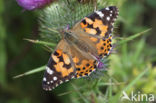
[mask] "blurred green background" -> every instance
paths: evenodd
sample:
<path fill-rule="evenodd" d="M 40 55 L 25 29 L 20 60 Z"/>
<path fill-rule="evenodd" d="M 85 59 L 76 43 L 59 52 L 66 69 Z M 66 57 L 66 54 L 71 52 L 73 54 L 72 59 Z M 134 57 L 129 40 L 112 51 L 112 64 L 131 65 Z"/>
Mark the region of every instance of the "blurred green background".
<path fill-rule="evenodd" d="M 116 31 L 117 37 L 126 38 L 143 32 L 146 30 L 151 28 L 151 30 L 147 32 L 143 33 L 143 35 L 128 42 L 121 43 L 120 45 L 117 45 L 116 49 L 117 53 L 113 54 L 109 57 L 110 59 L 110 68 L 105 76 L 98 79 L 94 79 L 90 81 L 82 79 L 77 80 L 73 80 L 60 86 L 51 92 L 45 92 L 41 87 L 43 72 L 39 72 L 35 74 L 19 78 L 20 79 L 13 79 L 13 76 L 17 75 L 41 66 L 46 64 L 49 58 L 50 52 L 48 52 L 40 45 L 33 44 L 29 42 L 24 40 L 24 38 L 38 39 L 40 38 L 39 34 L 38 13 L 30 11 L 23 11 L 17 4 L 15 0 L 0 0 L 0 103 L 118 103 L 122 91 L 124 90 L 130 95 L 131 91 L 144 93 L 149 94 L 154 94 L 156 100 L 156 34 L 156 0 L 107 0 L 108 2 L 112 2 L 120 7 L 120 13 L 119 18 L 117 22 Z M 146 100 L 140 103 L 148 103 Z"/>

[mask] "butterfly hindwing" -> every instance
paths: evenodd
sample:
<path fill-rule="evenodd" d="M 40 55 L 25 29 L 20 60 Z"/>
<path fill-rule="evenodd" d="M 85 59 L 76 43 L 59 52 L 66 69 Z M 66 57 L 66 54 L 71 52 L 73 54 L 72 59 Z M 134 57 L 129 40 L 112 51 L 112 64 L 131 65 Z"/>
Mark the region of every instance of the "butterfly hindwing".
<path fill-rule="evenodd" d="M 96 49 L 97 47 L 99 57 L 102 58 L 105 56 L 109 55 L 110 52 L 112 48 L 112 35 L 109 35 L 109 37 L 101 39 L 99 41 L 96 45 Z"/>
<path fill-rule="evenodd" d="M 80 64 L 76 64 L 75 67 L 76 65 L 76 73 L 75 77 L 78 78 L 88 76 L 93 72 L 96 70 L 96 65 L 97 67 L 96 62 L 96 60 L 91 60 L 85 59 L 83 60 L 82 60 Z M 75 56 L 75 58 L 76 58 L 76 57 Z"/>
<path fill-rule="evenodd" d="M 95 58 L 89 53 L 87 53 L 81 50 L 76 46 L 72 46 L 71 48 L 72 48 L 71 54 L 72 54 L 73 61 L 75 65 L 76 72 L 75 74 L 75 78 L 78 78 L 88 76 L 94 71 L 96 70 L 97 63 L 96 58 Z"/>

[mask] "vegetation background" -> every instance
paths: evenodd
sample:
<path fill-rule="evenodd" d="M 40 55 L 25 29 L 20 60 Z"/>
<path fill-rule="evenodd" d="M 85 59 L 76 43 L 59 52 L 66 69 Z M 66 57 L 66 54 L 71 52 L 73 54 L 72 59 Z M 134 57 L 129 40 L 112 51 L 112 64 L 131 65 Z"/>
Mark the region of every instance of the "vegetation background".
<path fill-rule="evenodd" d="M 46 92 L 42 89 L 41 84 L 43 76 L 43 72 L 38 72 L 34 74 L 16 79 L 13 79 L 13 77 L 20 74 L 28 71 L 42 66 L 46 64 L 49 58 L 50 52 L 47 51 L 43 45 L 39 45 L 28 42 L 24 38 L 36 39 L 40 39 L 40 35 L 39 28 L 40 26 L 38 21 L 39 13 L 35 11 L 23 11 L 17 4 L 15 0 L 0 0 L 0 103 L 70 103 L 120 103 L 120 97 L 123 90 L 130 95 L 131 91 L 138 93 L 138 91 L 145 94 L 154 94 L 156 99 L 156 34 L 155 36 L 156 30 L 156 0 L 102 0 L 111 3 L 121 8 L 119 9 L 120 13 L 119 18 L 117 22 L 117 33 L 116 37 L 120 37 L 119 40 L 119 44 L 116 48 L 117 53 L 109 55 L 110 60 L 109 69 L 105 75 L 97 79 L 92 79 L 89 81 L 85 79 L 72 80 L 71 82 L 65 83 L 57 88 L 51 92 Z M 149 103 L 145 101 L 140 103 Z M 122 101 L 123 103 L 129 101 Z"/>

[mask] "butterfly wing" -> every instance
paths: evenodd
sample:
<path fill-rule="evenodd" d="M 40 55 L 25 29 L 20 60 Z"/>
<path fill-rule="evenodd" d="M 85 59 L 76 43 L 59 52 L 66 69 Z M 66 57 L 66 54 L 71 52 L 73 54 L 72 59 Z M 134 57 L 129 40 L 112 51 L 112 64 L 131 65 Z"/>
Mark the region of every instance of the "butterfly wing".
<path fill-rule="evenodd" d="M 44 90 L 51 90 L 58 86 L 60 84 L 73 78 L 78 78 L 87 76 L 91 74 L 91 72 L 95 71 L 96 67 L 96 60 L 95 58 L 91 56 L 91 54 L 85 52 L 79 49 L 76 45 L 72 44 L 68 44 L 65 40 L 61 40 L 56 49 L 56 50 L 52 53 L 45 71 L 43 79 L 43 83 L 42 85 Z"/>
<path fill-rule="evenodd" d="M 104 8 L 100 10 L 96 11 L 92 14 L 84 18 L 80 23 L 82 29 L 89 34 L 96 35 L 96 36 L 105 37 L 111 34 L 113 30 L 113 26 L 114 22 L 116 19 L 118 15 L 118 11 L 117 7 L 113 6 L 109 6 L 111 7 Z"/>
<path fill-rule="evenodd" d="M 56 49 L 51 55 L 49 61 L 47 65 L 46 70 L 44 74 L 43 81 L 42 85 L 44 90 L 51 90 L 58 86 L 60 84 L 64 82 L 69 80 L 74 77 L 75 73 L 75 68 L 73 64 L 71 56 L 69 55 L 70 51 L 70 47 L 69 46 L 65 40 L 61 40 L 58 45 Z"/>
<path fill-rule="evenodd" d="M 83 51 L 75 45 L 73 45 L 71 46 L 72 50 L 71 52 L 72 56 L 76 71 L 75 75 L 75 79 L 76 78 L 84 77 L 89 75 L 94 71 L 95 71 L 97 64 L 97 62 L 96 58 L 94 58 L 91 54 L 84 51 Z"/>
<path fill-rule="evenodd" d="M 95 44 L 95 48 L 96 48 L 98 52 L 98 56 L 101 58 L 109 54 L 110 51 L 112 47 L 112 36 L 111 34 L 113 30 L 113 26 L 114 22 L 118 15 L 118 9 L 114 6 L 109 6 L 111 7 L 104 8 L 98 11 L 96 11 L 92 14 L 88 16 L 83 19 L 82 20 L 82 21 L 78 23 L 73 27 L 73 31 L 75 31 L 77 35 L 82 36 L 87 35 L 91 41 Z M 81 37 L 80 38 L 81 40 Z M 87 43 L 87 40 L 86 41 Z"/>

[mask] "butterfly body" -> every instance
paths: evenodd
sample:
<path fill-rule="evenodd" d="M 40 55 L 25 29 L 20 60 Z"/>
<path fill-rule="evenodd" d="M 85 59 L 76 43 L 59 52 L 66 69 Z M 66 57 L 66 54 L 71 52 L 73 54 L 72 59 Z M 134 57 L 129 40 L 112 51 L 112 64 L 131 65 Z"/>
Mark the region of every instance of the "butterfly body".
<path fill-rule="evenodd" d="M 89 36 L 86 35 L 84 31 L 78 30 L 80 31 L 72 30 L 71 30 L 69 31 L 64 32 L 64 38 L 63 36 L 64 42 L 65 40 L 68 44 L 69 45 L 72 47 L 77 48 L 77 50 L 85 52 L 90 53 L 93 55 L 99 56 L 97 55 L 97 51 L 96 48 L 95 50 L 96 46 L 90 39 Z"/>
<path fill-rule="evenodd" d="M 47 66 L 46 69 L 43 80 L 43 89 L 47 90 L 51 90 L 56 87 L 60 84 L 73 78 L 78 78 L 88 76 L 94 71 L 95 71 L 97 67 L 100 67 L 104 64 L 101 64 L 100 59 L 104 57 L 105 56 L 109 55 L 109 53 L 112 48 L 112 37 L 111 32 L 112 34 L 114 20 L 117 18 L 118 12 L 117 8 L 115 6 L 111 6 L 106 8 L 105 8 L 98 11 L 86 17 L 79 22 L 75 24 L 75 26 L 69 29 L 65 30 L 64 29 L 61 33 L 62 39 L 61 39 L 53 53 L 51 55 Z"/>

